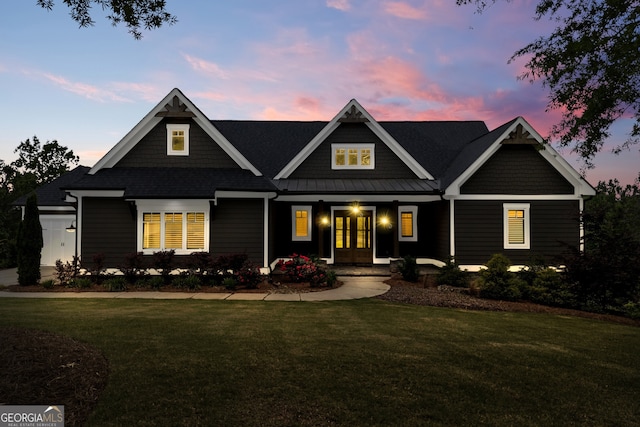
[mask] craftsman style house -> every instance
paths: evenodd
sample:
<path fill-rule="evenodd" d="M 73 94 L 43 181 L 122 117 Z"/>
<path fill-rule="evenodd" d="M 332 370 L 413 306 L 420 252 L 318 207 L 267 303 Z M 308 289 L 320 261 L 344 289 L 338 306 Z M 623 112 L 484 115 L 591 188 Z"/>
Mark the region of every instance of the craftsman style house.
<path fill-rule="evenodd" d="M 265 268 L 294 253 L 315 254 L 331 264 L 384 264 L 408 254 L 417 257 L 420 262 L 440 265 L 452 255 L 460 265 L 470 268 L 483 264 L 495 253 L 503 252 L 516 264 L 524 264 L 534 256 L 544 256 L 551 262 L 569 246 L 581 245 L 580 215 L 584 198 L 596 194 L 593 188 L 519 116 L 491 132 L 483 122 L 378 122 L 354 99 L 327 122 L 244 121 L 210 120 L 178 89 L 173 90 L 92 168 L 78 168 L 49 185 L 67 197 L 48 206 L 40 199 L 42 212 L 61 214 L 58 229 L 74 224 L 76 245 L 73 250 L 85 260 L 97 253 L 106 253 L 108 265 L 119 266 L 125 254 L 174 249 L 179 256 L 204 250 L 213 254 L 246 253 L 253 262 Z M 55 258 L 55 236 L 50 238 L 52 248 L 45 264 Z"/>

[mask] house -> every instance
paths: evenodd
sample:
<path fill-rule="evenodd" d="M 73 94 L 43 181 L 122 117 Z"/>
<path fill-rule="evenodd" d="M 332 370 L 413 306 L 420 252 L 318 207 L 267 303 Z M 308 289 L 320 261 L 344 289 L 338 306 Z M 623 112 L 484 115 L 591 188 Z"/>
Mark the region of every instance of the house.
<path fill-rule="evenodd" d="M 596 192 L 521 116 L 491 131 L 481 121 L 409 122 L 377 122 L 357 100 L 351 100 L 328 122 L 210 120 L 180 90 L 174 89 L 92 168 L 74 172 L 58 185 L 66 193 L 65 222 L 75 221 L 76 252 L 85 260 L 104 252 L 109 266 L 120 265 L 125 254 L 175 249 L 177 256 L 205 250 L 215 255 L 242 252 L 264 269 L 294 253 L 315 254 L 331 264 L 385 264 L 404 255 L 416 256 L 420 262 L 440 265 L 452 255 L 461 266 L 472 269 L 485 263 L 494 253 L 503 252 L 516 264 L 523 264 L 538 255 L 552 261 L 568 247 L 581 245 L 580 215 L 584 200 Z"/>

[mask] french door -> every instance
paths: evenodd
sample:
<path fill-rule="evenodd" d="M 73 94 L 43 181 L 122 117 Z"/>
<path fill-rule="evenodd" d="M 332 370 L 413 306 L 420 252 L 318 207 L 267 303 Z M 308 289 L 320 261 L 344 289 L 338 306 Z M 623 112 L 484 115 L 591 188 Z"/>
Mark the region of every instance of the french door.
<path fill-rule="evenodd" d="M 361 210 L 357 214 L 347 210 L 340 211 L 335 211 L 334 218 L 334 246 L 335 262 L 341 264 L 371 264 L 373 260 L 372 237 L 373 232 L 372 211 Z"/>

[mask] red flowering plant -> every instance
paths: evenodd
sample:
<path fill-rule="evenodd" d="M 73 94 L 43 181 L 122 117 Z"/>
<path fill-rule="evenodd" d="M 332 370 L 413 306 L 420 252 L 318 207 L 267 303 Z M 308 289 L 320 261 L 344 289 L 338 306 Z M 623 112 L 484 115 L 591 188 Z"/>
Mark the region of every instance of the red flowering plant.
<path fill-rule="evenodd" d="M 318 286 L 326 281 L 326 272 L 319 267 L 310 257 L 298 254 L 293 254 L 290 257 L 291 259 L 287 261 L 279 260 L 275 267 L 279 269 L 290 279 L 295 282 L 310 282 L 311 286 Z"/>
<path fill-rule="evenodd" d="M 234 272 L 235 277 L 238 285 L 243 286 L 249 289 L 253 289 L 257 288 L 259 283 L 264 279 L 258 267 L 253 264 L 249 262 L 245 262 L 240 269 Z"/>

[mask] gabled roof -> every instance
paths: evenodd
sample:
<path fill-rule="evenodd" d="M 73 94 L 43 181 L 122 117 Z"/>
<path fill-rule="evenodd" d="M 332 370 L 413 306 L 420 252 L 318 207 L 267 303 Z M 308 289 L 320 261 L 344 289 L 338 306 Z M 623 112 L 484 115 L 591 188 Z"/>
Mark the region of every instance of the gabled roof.
<path fill-rule="evenodd" d="M 321 143 L 343 122 L 358 122 L 363 123 L 384 143 L 421 179 L 434 179 L 434 177 L 391 136 L 355 99 L 352 99 L 342 110 L 292 158 L 273 179 L 283 179 L 288 178 Z"/>
<path fill-rule="evenodd" d="M 595 189 L 565 160 L 561 157 L 523 117 L 517 117 L 467 145 L 454 160 L 443 177 L 442 187 L 447 195 L 452 196 L 459 195 L 461 186 L 500 148 L 501 144 L 515 143 L 520 144 L 535 144 L 541 147 L 540 154 L 568 181 L 573 185 L 576 195 L 595 195 Z"/>
<path fill-rule="evenodd" d="M 165 117 L 169 115 L 176 117 L 191 117 L 237 164 L 243 169 L 249 170 L 255 175 L 261 175 L 260 171 L 251 164 L 211 123 L 207 118 L 179 89 L 175 88 L 142 119 L 127 135 L 96 163 L 89 173 L 94 174 L 104 168 L 111 168 L 120 160 L 152 129 Z"/>
<path fill-rule="evenodd" d="M 65 173 L 51 182 L 40 187 L 35 190 L 39 207 L 56 207 L 69 206 L 69 204 L 65 202 L 65 192 L 63 188 L 81 179 L 87 174 L 90 168 L 86 166 L 77 166 L 77 167 L 68 172 Z M 26 206 L 27 194 L 17 199 L 13 204 L 17 206 Z"/>

